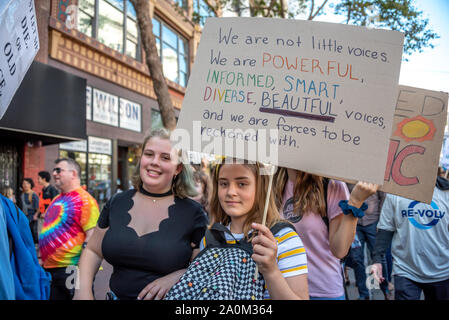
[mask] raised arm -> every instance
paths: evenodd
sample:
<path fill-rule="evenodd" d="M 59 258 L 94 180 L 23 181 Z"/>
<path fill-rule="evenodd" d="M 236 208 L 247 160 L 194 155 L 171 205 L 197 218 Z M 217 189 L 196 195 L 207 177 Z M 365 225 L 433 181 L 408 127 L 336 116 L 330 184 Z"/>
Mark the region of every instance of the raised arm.
<path fill-rule="evenodd" d="M 334 256 L 340 259 L 344 258 L 349 251 L 351 244 L 354 240 L 358 218 L 351 214 L 343 215 L 345 214 L 340 214 L 329 222 L 329 240 L 330 248 Z M 358 182 L 353 189 L 348 200 L 348 205 L 358 208 L 360 208 L 366 199 L 377 191 L 379 185 L 362 182 Z"/>

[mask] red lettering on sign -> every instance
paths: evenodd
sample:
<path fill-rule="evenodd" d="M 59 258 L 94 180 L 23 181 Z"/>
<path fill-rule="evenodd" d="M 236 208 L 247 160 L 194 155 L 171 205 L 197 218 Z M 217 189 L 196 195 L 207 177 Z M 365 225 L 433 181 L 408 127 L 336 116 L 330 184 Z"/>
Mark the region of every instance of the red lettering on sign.
<path fill-rule="evenodd" d="M 386 170 L 384 178 L 385 181 L 389 181 L 391 176 L 396 184 L 403 186 L 407 186 L 414 185 L 419 183 L 418 177 L 407 177 L 402 174 L 401 169 L 404 159 L 413 154 L 424 154 L 426 149 L 424 147 L 416 145 L 406 145 L 398 154 L 397 152 L 400 142 L 399 140 L 390 140 L 390 144 L 389 153 L 388 153 Z"/>

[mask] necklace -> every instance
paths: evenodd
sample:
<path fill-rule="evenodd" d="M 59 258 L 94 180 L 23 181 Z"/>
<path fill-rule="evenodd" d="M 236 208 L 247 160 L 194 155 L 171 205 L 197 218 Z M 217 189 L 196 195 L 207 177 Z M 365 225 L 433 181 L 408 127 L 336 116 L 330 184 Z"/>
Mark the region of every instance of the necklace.
<path fill-rule="evenodd" d="M 160 198 L 172 195 L 173 193 L 173 191 L 171 189 L 168 191 L 164 193 L 154 193 L 148 192 L 148 191 L 144 189 L 142 185 L 140 185 L 139 188 L 139 192 L 140 192 L 145 195 L 148 196 L 156 198 Z M 151 199 L 153 202 L 154 203 L 159 199 Z"/>

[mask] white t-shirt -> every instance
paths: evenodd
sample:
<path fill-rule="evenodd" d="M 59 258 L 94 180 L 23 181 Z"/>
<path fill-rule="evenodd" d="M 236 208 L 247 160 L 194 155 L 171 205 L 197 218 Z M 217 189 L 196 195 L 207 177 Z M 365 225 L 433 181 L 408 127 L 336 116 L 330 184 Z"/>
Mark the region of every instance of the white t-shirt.
<path fill-rule="evenodd" d="M 428 283 L 441 281 L 449 279 L 449 191 L 443 191 L 435 187 L 431 205 L 426 204 L 394 195 L 388 194 L 382 208 L 379 222 L 376 228 L 394 232 L 392 243 L 393 269 L 391 273 L 421 283 Z"/>
<path fill-rule="evenodd" d="M 290 228 L 283 228 L 274 235 L 277 241 L 278 245 L 277 258 L 278 266 L 284 278 L 295 276 L 308 273 L 307 260 L 305 249 L 301 240 L 297 233 Z M 225 232 L 226 241 L 230 244 L 235 243 L 234 237 L 238 241 L 244 238 L 244 234 L 238 234 L 232 233 L 233 237 Z M 267 288 L 264 293 L 264 300 L 271 299 Z M 205 238 L 204 237 L 200 243 L 200 250 L 204 249 Z"/>

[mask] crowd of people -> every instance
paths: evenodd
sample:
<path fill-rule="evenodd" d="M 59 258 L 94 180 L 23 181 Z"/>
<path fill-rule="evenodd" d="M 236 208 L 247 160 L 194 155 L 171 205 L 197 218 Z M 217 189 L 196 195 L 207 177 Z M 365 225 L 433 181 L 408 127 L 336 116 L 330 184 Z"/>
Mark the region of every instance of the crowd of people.
<path fill-rule="evenodd" d="M 160 129 L 152 132 L 143 141 L 142 152 L 133 180 L 133 189 L 114 194 L 100 212 L 97 202 L 80 184 L 81 168 L 70 158 L 57 159 L 51 176 L 46 170 L 39 173 L 38 183 L 44 187 L 38 196 L 33 190 L 35 182 L 29 178 L 23 179 L 21 196 L 16 200 L 12 188 L 3 190 L 0 228 L 9 228 L 5 211 L 16 203 L 28 220 L 29 234 L 37 246 L 41 265 L 51 280 L 48 296 L 49 300 L 94 299 L 94 280 L 104 258 L 113 267 L 107 299 L 114 300 L 181 299 L 214 297 L 203 293 L 222 290 L 209 282 L 205 288 L 205 278 L 219 276 L 223 270 L 236 272 L 237 277 L 220 278 L 221 285 L 255 269 L 253 283 L 263 283 L 260 296 L 255 293 L 249 297 L 267 299 L 348 300 L 346 268 L 353 268 L 360 299 L 370 299 L 366 267 L 378 282 L 386 300 L 419 299 L 423 291 L 425 299 L 449 300 L 449 219 L 446 213 L 449 208 L 449 181 L 438 175 L 432 204 L 428 205 L 380 192 L 377 185 L 361 182 L 354 185 L 287 168 L 278 168 L 274 175 L 261 174 L 266 165 L 229 158 L 215 164 L 189 165 L 181 151 L 173 148 L 168 130 Z M 223 251 L 218 251 L 209 257 L 220 266 L 211 271 L 205 258 L 212 248 L 235 249 L 238 244 L 248 255 L 231 261 L 219 258 Z M 8 268 L 2 269 L 0 280 L 0 299 L 13 299 L 17 284 L 8 279 Z M 412 210 L 436 211 L 437 216 L 432 222 L 423 226 L 407 213 Z M 3 252 L 8 248 L 8 239 L 2 236 L 0 244 Z M 8 255 L 1 254 L 0 265 L 7 265 Z M 71 281 L 75 272 L 80 281 Z M 7 251 L 15 250 L 14 244 Z M 54 186 L 50 184 L 52 175 Z"/>

